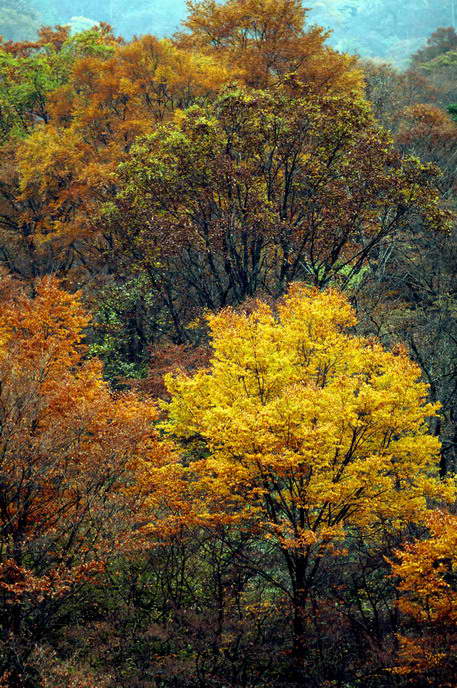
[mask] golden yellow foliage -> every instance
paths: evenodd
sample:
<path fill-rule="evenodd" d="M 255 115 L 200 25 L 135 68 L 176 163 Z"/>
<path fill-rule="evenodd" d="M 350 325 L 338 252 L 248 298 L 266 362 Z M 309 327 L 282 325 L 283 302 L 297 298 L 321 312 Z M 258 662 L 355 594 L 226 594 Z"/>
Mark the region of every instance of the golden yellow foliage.
<path fill-rule="evenodd" d="M 347 330 L 357 323 L 354 312 L 345 296 L 336 290 L 320 292 L 295 283 L 276 308 L 259 302 L 252 312 L 239 313 L 229 308 L 209 317 L 213 351 L 209 367 L 190 375 L 167 376 L 166 383 L 172 398 L 168 406 L 168 431 L 182 440 L 185 451 L 195 458 L 189 469 L 194 481 L 194 511 L 206 525 L 235 524 L 282 552 L 289 578 L 293 615 L 294 659 L 300 673 L 306 652 L 305 609 L 323 556 L 344 554 L 344 541 L 352 530 L 363 534 L 367 542 L 379 542 L 383 535 L 401 530 L 407 523 L 424 521 L 428 498 L 453 499 L 453 486 L 440 482 L 436 472 L 439 441 L 428 433 L 427 418 L 437 413 L 439 405 L 426 403 L 427 385 L 419 381 L 420 371 L 403 350 L 387 353 L 379 343 L 355 336 Z"/>
<path fill-rule="evenodd" d="M 369 529 L 383 522 L 395 527 L 423 518 L 427 497 L 446 496 L 449 490 L 436 478 L 436 459 L 440 442 L 428 434 L 426 419 L 437 412 L 438 406 L 426 403 L 427 386 L 419 381 L 420 371 L 403 350 L 391 354 L 375 342 L 357 337 L 345 331 L 356 323 L 354 312 L 345 297 L 334 289 L 320 293 L 295 284 L 276 310 L 261 302 L 250 315 L 228 309 L 209 317 L 214 352 L 209 369 L 187 376 L 168 377 L 167 385 L 173 399 L 168 407 L 170 432 L 184 438 L 201 437 L 208 447 L 209 457 L 193 465 L 210 492 L 221 495 L 251 516 L 254 510 L 261 522 L 265 536 L 277 538 L 282 547 L 304 549 L 343 539 L 345 526 Z"/>

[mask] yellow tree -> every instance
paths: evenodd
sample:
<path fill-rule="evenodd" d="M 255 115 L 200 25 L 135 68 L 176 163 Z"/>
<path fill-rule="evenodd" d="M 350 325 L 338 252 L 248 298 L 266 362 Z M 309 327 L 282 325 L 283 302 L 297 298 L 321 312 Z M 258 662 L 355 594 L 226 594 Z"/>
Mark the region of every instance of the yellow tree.
<path fill-rule="evenodd" d="M 296 667 L 304 665 L 305 608 L 322 560 L 342 549 L 349 530 L 362 533 L 366 539 L 379 538 L 384 530 L 398 532 L 406 523 L 424 520 L 427 498 L 445 497 L 453 491 L 438 480 L 436 473 L 437 439 L 428 434 L 426 419 L 436 413 L 437 405 L 426 404 L 427 386 L 419 381 L 420 370 L 403 351 L 387 352 L 376 342 L 355 336 L 346 330 L 356 323 L 354 312 L 345 297 L 335 289 L 322 292 L 294 284 L 277 308 L 260 302 L 251 313 L 238 313 L 230 309 L 209 317 L 213 351 L 209 367 L 192 375 L 167 376 L 167 386 L 172 398 L 168 406 L 170 432 L 184 440 L 186 448 L 194 441 L 206 457 L 195 461 L 192 468 L 208 496 L 200 517 L 214 523 L 246 520 L 254 535 L 275 545 L 283 555 L 290 582 Z"/>

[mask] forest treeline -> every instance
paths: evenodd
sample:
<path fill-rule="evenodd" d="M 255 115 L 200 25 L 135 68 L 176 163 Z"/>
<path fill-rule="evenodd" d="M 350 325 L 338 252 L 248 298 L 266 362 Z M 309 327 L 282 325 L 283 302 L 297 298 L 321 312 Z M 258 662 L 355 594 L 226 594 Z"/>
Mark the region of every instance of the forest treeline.
<path fill-rule="evenodd" d="M 75 33 L 66 26 L 44 27 L 33 41 L 2 40 L 0 48 L 0 688 L 446 688 L 454 686 L 457 667 L 457 529 L 455 473 L 457 465 L 457 283 L 456 278 L 457 34 L 445 21 L 412 55 L 406 71 L 337 51 L 298 0 L 205 0 L 189 3 L 189 17 L 174 38 L 120 39 L 106 23 Z"/>
<path fill-rule="evenodd" d="M 365 58 L 379 58 L 390 61 L 398 67 L 405 68 L 411 55 L 423 45 L 430 34 L 440 27 L 457 27 L 457 0 L 352 0 L 310 0 L 303 5 L 309 9 L 308 24 L 321 26 L 330 33 L 328 40 L 333 47 L 344 52 L 355 53 Z M 74 33 L 89 28 L 98 22 L 108 22 L 116 33 L 128 39 L 145 34 L 152 34 L 159 37 L 172 35 L 189 13 L 185 0 L 138 0 L 133 4 L 125 0 L 2 0 L 0 8 L 0 33 L 4 38 L 17 41 L 35 40 L 40 25 L 69 25 Z"/>

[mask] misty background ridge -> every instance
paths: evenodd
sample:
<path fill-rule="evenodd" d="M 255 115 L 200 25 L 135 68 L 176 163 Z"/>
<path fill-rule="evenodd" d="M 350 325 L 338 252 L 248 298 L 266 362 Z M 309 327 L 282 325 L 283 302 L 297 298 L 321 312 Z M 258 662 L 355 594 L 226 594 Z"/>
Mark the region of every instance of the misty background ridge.
<path fill-rule="evenodd" d="M 362 57 L 387 60 L 401 67 L 407 66 L 410 55 L 423 45 L 428 37 L 437 27 L 456 27 L 457 0 L 356 0 L 309 0 L 304 3 L 309 9 L 309 25 L 317 24 L 332 32 L 328 42 L 340 51 L 358 54 Z M 173 35 L 187 15 L 186 0 L 137 0 L 134 4 L 129 0 L 0 0 L 0 35 L 7 40 L 33 40 L 40 25 L 71 24 L 73 32 L 82 31 L 101 21 L 109 23 L 117 34 L 129 39 L 136 35 L 151 34 L 161 37 Z"/>

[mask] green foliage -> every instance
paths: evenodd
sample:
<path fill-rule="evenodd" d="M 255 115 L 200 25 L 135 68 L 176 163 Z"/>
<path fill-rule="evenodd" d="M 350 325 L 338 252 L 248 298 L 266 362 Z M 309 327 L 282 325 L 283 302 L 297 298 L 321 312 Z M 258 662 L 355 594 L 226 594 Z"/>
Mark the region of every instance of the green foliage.
<path fill-rule="evenodd" d="M 427 63 L 421 67 L 425 70 L 430 73 L 432 73 L 440 68 L 453 67 L 455 68 L 457 65 L 457 51 L 450 51 L 438 56 Z"/>
<path fill-rule="evenodd" d="M 102 58 L 107 58 L 113 54 L 115 49 L 111 43 L 104 40 L 107 34 L 104 28 L 86 17 L 74 17 L 72 21 L 69 23 L 70 33 L 69 37 L 62 47 L 62 52 L 71 60 L 81 57 L 88 56 L 92 56 Z"/>
<path fill-rule="evenodd" d="M 104 361 L 104 376 L 115 385 L 120 384 L 123 378 L 141 378 L 147 374 L 149 355 L 148 350 L 154 339 L 158 326 L 156 309 L 150 283 L 146 276 L 128 278 L 124 283 L 113 283 L 103 287 L 97 295 L 94 307 L 94 328 L 91 335 L 90 354 Z"/>
<path fill-rule="evenodd" d="M 115 49 L 103 41 L 103 34 L 96 26 L 72 36 L 68 35 L 58 51 L 53 44 L 48 44 L 35 50 L 29 50 L 25 56 L 15 55 L 0 47 L 0 142 L 9 136 L 24 137 L 39 123 L 48 123 L 49 117 L 47 108 L 49 96 L 53 91 L 67 82 L 74 60 L 84 56 L 108 57 Z"/>
<path fill-rule="evenodd" d="M 452 104 L 448 106 L 447 110 L 450 115 L 455 122 L 457 123 L 457 104 Z"/>
<path fill-rule="evenodd" d="M 17 57 L 5 51 L 0 49 L 0 132 L 2 137 L 12 134 L 14 136 L 25 136 L 37 122 L 47 122 L 48 118 L 46 107 L 47 96 L 53 90 L 65 82 L 70 66 L 69 56 L 64 53 L 57 53 L 51 48 L 28 57 Z"/>

